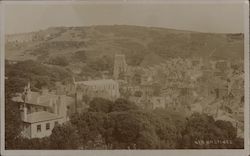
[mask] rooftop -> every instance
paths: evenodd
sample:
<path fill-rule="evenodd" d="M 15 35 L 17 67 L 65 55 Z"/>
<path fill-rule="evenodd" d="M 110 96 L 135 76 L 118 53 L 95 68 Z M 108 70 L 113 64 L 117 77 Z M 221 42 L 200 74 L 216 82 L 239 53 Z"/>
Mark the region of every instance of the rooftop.
<path fill-rule="evenodd" d="M 25 103 L 30 104 L 42 106 L 46 107 L 50 107 L 50 100 L 56 98 L 60 97 L 58 96 L 60 95 L 56 95 L 49 93 L 47 93 L 43 94 L 39 92 L 35 92 L 31 91 L 30 93 L 29 91 L 30 97 L 30 99 L 26 101 L 25 102 Z M 23 98 L 23 94 L 18 94 L 17 96 L 12 98 L 13 101 L 20 102 L 24 102 Z"/>
<path fill-rule="evenodd" d="M 45 121 L 59 119 L 63 117 L 53 113 L 51 113 L 44 111 L 40 111 L 42 112 L 35 112 L 27 115 L 27 121 L 24 122 L 32 123 L 41 122 Z"/>

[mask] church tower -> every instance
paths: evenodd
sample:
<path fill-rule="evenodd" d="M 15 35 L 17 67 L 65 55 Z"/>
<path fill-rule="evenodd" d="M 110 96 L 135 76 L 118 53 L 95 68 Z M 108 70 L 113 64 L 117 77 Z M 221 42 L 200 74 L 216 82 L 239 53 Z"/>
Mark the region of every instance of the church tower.
<path fill-rule="evenodd" d="M 127 66 L 125 58 L 125 55 L 121 54 L 116 54 L 114 60 L 114 69 L 113 73 L 114 79 L 121 79 L 121 77 L 123 74 L 124 76 L 127 71 Z"/>

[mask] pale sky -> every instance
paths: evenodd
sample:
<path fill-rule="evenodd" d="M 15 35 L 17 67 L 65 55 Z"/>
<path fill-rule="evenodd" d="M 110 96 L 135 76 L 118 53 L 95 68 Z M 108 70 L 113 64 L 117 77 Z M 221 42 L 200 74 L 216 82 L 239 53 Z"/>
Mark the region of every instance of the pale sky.
<path fill-rule="evenodd" d="M 187 30 L 205 32 L 230 33 L 237 33 L 244 32 L 244 15 L 243 4 L 238 4 L 234 3 L 230 4 L 158 4 L 126 4 L 100 4 L 68 5 L 7 5 L 5 8 L 5 29 L 7 34 L 14 33 L 18 33 L 35 31 L 55 26 L 78 26 L 101 25 L 112 25 L 116 24 L 123 25 L 132 25 L 149 26 L 171 28 L 183 30 Z"/>

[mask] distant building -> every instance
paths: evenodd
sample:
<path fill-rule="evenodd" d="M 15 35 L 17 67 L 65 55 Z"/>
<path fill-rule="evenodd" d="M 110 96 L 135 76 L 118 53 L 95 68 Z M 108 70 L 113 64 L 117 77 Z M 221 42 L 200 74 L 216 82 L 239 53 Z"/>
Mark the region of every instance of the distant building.
<path fill-rule="evenodd" d="M 63 95 L 55 95 L 54 93 L 50 93 L 47 88 L 43 88 L 41 92 L 33 92 L 30 88 L 30 83 L 24 88 L 24 92 L 11 99 L 20 104 L 21 120 L 23 121 L 22 126 L 23 129 L 22 134 L 24 137 L 31 138 L 37 138 L 35 137 L 41 138 L 50 135 L 55 124 L 60 124 L 65 122 L 69 120 L 70 108 L 75 101 L 74 98 Z"/>
<path fill-rule="evenodd" d="M 128 68 L 126 63 L 125 56 L 126 55 L 118 54 L 120 55 L 115 55 L 114 64 L 114 69 L 113 73 L 114 79 L 121 79 L 121 77 L 125 76 L 126 72 L 127 72 L 127 68 Z"/>
<path fill-rule="evenodd" d="M 79 95 L 79 94 L 87 96 L 91 98 L 96 97 L 100 97 L 111 100 L 114 100 L 120 97 L 119 88 L 119 83 L 111 79 L 101 79 L 103 80 L 98 80 L 82 81 L 74 82 L 76 89 L 77 94 Z M 81 98 L 83 96 L 78 96 L 78 98 Z"/>

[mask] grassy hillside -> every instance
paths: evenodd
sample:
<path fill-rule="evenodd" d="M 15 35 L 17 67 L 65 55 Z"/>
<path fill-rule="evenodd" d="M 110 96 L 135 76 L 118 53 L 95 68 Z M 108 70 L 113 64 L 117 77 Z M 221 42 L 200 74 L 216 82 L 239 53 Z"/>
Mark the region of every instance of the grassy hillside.
<path fill-rule="evenodd" d="M 101 26 L 79 27 L 55 27 L 40 31 L 27 34 L 28 35 L 32 34 L 32 39 L 24 42 L 13 42 L 19 39 L 17 35 L 7 35 L 7 38 L 11 41 L 6 43 L 6 59 L 23 60 L 32 59 L 44 62 L 48 61 L 48 59 L 59 56 L 64 56 L 71 62 L 75 62 L 75 52 L 84 52 L 86 56 L 82 62 L 94 60 L 103 56 L 113 57 L 114 53 L 125 53 L 128 64 L 133 65 L 139 65 L 152 64 L 152 62 L 161 62 L 161 59 L 165 59 L 173 57 L 188 57 L 192 56 L 216 59 L 236 59 L 243 58 L 244 54 L 243 38 L 243 34 L 223 34 L 203 33 L 186 31 L 160 28 L 121 25 L 114 25 L 110 26 Z M 153 61 L 149 59 L 152 55 L 154 52 Z"/>

